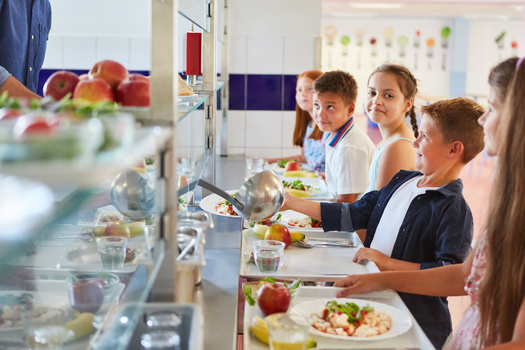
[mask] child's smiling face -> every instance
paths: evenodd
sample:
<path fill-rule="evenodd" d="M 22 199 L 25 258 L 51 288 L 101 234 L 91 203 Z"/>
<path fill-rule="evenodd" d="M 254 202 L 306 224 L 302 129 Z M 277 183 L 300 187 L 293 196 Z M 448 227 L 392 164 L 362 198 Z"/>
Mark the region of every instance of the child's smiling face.
<path fill-rule="evenodd" d="M 349 120 L 353 113 L 355 108 L 355 104 L 346 105 L 341 97 L 337 94 L 329 92 L 325 92 L 320 94 L 314 92 L 314 105 L 313 109 L 314 119 L 319 128 L 324 132 L 336 132 Z"/>
<path fill-rule="evenodd" d="M 425 114 L 423 114 L 419 128 L 419 135 L 413 144 L 416 152 L 415 167 L 425 175 L 430 175 L 440 171 L 447 160 L 454 144 L 452 143 L 445 142 L 442 134 L 432 119 Z"/>
<path fill-rule="evenodd" d="M 491 156 L 497 156 L 501 143 L 502 145 L 501 138 L 499 134 L 499 127 L 504 108 L 504 102 L 500 99 L 491 87 L 489 94 L 488 107 L 479 120 L 479 124 L 484 128 L 484 140 L 486 153 Z"/>
<path fill-rule="evenodd" d="M 386 124 L 403 122 L 405 116 L 412 106 L 412 99 L 406 100 L 401 90 L 394 74 L 379 72 L 372 75 L 369 80 L 368 91 L 366 99 L 366 107 L 368 115 L 372 121 L 378 124 Z"/>

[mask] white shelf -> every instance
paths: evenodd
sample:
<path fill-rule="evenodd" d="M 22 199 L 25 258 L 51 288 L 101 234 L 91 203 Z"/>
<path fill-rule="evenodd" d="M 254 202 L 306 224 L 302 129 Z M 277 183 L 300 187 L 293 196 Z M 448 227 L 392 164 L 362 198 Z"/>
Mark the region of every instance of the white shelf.
<path fill-rule="evenodd" d="M 134 166 L 140 161 L 163 148 L 165 143 L 171 135 L 171 129 L 155 126 L 139 128 L 135 132 L 135 136 L 131 147 L 124 149 L 119 149 L 103 159 L 94 159 L 94 161 L 78 163 L 63 161 L 31 161 L 3 164 L 0 168 L 0 172 L 15 175 L 20 177 L 32 179 L 54 187 L 59 186 L 71 186 L 82 189 L 97 187 L 107 179 L 115 176 L 120 170 L 130 166 Z"/>

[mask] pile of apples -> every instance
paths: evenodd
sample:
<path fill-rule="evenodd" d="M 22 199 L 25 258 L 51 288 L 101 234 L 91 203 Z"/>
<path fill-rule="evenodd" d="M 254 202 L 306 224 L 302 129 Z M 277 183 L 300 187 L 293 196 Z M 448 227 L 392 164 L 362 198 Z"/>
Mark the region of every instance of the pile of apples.
<path fill-rule="evenodd" d="M 109 60 L 104 60 L 96 63 L 90 70 L 89 73 L 79 76 L 73 72 L 64 70 L 58 71 L 52 74 L 44 84 L 43 93 L 45 97 L 50 96 L 55 100 L 58 101 L 65 97 L 68 93 L 75 99 L 81 99 L 93 102 L 107 101 L 120 103 L 123 106 L 135 106 L 146 107 L 150 105 L 150 79 L 142 74 L 134 73 L 130 74 L 126 68 L 121 64 L 115 61 Z"/>

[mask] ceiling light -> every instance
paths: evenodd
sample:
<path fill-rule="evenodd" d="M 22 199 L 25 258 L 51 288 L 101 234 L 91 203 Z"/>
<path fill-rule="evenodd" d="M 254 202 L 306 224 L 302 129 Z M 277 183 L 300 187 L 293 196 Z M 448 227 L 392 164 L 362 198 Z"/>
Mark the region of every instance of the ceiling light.
<path fill-rule="evenodd" d="M 350 6 L 355 8 L 366 9 L 400 9 L 406 6 L 402 3 L 349 3 Z"/>

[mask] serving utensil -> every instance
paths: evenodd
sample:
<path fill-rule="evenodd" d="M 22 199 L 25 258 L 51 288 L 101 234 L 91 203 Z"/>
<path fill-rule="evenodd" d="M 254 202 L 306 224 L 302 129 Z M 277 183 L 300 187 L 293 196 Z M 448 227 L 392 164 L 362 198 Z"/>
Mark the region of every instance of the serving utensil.
<path fill-rule="evenodd" d="M 302 248 L 312 248 L 316 246 L 325 246 L 346 247 L 355 247 L 354 243 L 351 241 L 328 241 L 312 240 L 309 240 L 305 241 L 295 241 L 291 243 L 295 245 Z"/>
<path fill-rule="evenodd" d="M 196 184 L 216 194 L 225 199 L 232 204 L 234 211 L 241 217 L 247 220 L 254 221 L 260 221 L 272 216 L 278 212 L 284 201 L 284 187 L 279 177 L 272 170 L 267 170 L 259 173 L 248 179 L 239 189 L 234 197 L 229 194 L 225 191 L 208 182 L 201 179 L 182 188 L 178 192 L 179 197 L 193 188 Z"/>

